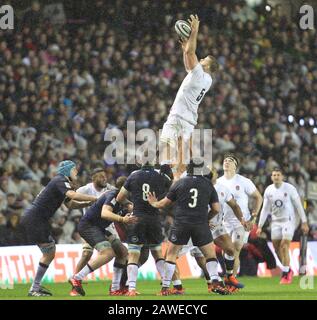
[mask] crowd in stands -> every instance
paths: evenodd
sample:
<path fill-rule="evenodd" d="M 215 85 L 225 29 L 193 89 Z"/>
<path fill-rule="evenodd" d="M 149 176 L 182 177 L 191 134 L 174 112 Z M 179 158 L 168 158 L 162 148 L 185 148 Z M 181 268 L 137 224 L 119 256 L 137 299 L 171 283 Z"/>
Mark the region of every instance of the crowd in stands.
<path fill-rule="evenodd" d="M 94 6 L 84 1 L 85 6 L 68 11 L 65 25 L 54 25 L 42 16 L 40 3 L 34 2 L 17 23 L 16 30 L 0 30 L 0 246 L 21 244 L 15 231 L 24 212 L 36 195 L 55 174 L 57 164 L 64 159 L 71 159 L 78 164 L 80 178 L 78 186 L 90 182 L 90 171 L 97 166 L 104 166 L 111 184 L 118 175 L 127 174 L 134 168 L 108 163 L 104 157 L 105 144 L 104 139 L 105 130 L 111 128 L 126 129 L 126 120 L 135 120 L 136 129 L 149 128 L 156 130 L 162 128 L 181 82 L 186 74 L 183 64 L 181 49 L 174 28 L 175 20 L 186 19 L 191 12 L 197 13 L 201 21 L 197 51 L 199 58 L 211 54 L 217 58 L 221 68 L 210 91 L 201 103 L 197 128 L 213 128 L 213 150 L 214 164 L 221 172 L 223 153 L 230 151 L 236 153 L 241 160 L 240 172 L 251 178 L 262 193 L 269 183 L 270 171 L 277 166 L 282 168 L 289 182 L 295 185 L 304 199 L 308 180 L 317 182 L 317 43 L 316 30 L 302 31 L 276 7 L 269 13 L 259 8 L 248 7 L 243 1 L 198 0 L 194 1 L 136 1 L 127 0 L 105 1 L 97 0 Z M 76 227 L 82 212 L 61 207 L 51 222 L 57 243 L 81 243 Z M 310 239 L 317 240 L 317 204 L 309 200 L 307 212 L 311 228 Z"/>

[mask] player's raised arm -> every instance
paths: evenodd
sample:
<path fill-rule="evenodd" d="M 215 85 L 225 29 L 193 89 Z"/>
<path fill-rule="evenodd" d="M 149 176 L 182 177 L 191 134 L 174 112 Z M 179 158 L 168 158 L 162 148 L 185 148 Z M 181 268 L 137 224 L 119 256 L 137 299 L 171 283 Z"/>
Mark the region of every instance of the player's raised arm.
<path fill-rule="evenodd" d="M 184 59 L 186 63 L 185 67 L 187 67 L 187 69 L 191 70 L 197 65 L 198 61 L 197 54 L 196 56 L 197 39 L 199 28 L 199 23 L 200 23 L 199 19 L 197 15 L 190 15 L 190 19 L 188 20 L 191 26 L 191 33 L 189 38 L 187 42 L 186 43 L 184 51 Z"/>
<path fill-rule="evenodd" d="M 187 54 L 185 52 L 186 46 L 188 41 L 186 39 L 182 38 L 179 41 L 182 47 L 183 55 L 183 60 L 184 66 L 186 71 L 189 72 L 190 70 L 189 66 L 188 65 L 187 58 Z"/>

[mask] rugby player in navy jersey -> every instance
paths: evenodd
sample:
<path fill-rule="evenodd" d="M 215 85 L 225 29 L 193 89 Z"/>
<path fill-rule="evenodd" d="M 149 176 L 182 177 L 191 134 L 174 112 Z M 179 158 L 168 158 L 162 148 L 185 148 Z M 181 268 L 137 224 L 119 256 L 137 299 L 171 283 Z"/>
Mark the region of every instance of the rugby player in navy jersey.
<path fill-rule="evenodd" d="M 168 165 L 161 166 L 159 170 L 155 170 L 153 165 L 147 164 L 142 165 L 141 169 L 133 172 L 129 177 L 117 196 L 117 201 L 122 202 L 129 198 L 133 204 L 133 215 L 138 217 L 138 222 L 128 230 L 128 251 L 129 255 L 127 268 L 128 276 L 129 291 L 126 295 L 133 296 L 137 295 L 136 286 L 139 264 L 140 252 L 143 246 L 147 246 L 150 250 L 152 255 L 156 262 L 157 271 L 162 275 L 164 262 L 161 245 L 163 240 L 163 237 L 159 210 L 151 206 L 148 202 L 147 196 L 150 191 L 156 193 L 160 199 L 164 197 L 172 181 L 173 175 L 171 169 Z"/>
<path fill-rule="evenodd" d="M 191 238 L 194 246 L 199 247 L 206 260 L 206 268 L 212 281 L 212 292 L 220 294 L 228 294 L 223 282 L 218 275 L 217 268 L 218 263 L 214 249 L 212 245 L 212 237 L 209 225 L 209 213 L 216 214 L 220 212 L 220 207 L 217 193 L 211 182 L 212 176 L 211 170 L 204 166 L 203 162 L 198 163 L 192 160 L 187 169 L 187 176 L 175 182 L 170 189 L 165 197 L 158 201 L 154 193 L 148 193 L 148 202 L 155 208 L 161 209 L 175 203 L 174 210 L 174 222 L 170 230 L 168 246 L 164 267 L 164 271 L 161 291 L 159 295 L 166 295 L 170 294 L 169 288 L 175 269 L 175 265 L 178 254 L 184 244 L 186 245 Z M 211 208 L 210 213 L 207 206 Z"/>
<path fill-rule="evenodd" d="M 116 197 L 121 187 L 126 180 L 126 177 L 119 177 L 116 182 L 117 189 L 104 192 L 91 207 L 87 209 L 85 215 L 82 217 L 78 226 L 78 230 L 80 235 L 90 246 L 98 251 L 98 254 L 96 258 L 86 264 L 86 266 L 72 277 L 69 281 L 72 286 L 72 289 L 70 293 L 71 296 L 84 296 L 85 292 L 82 286 L 82 280 L 90 273 L 94 271 L 110 261 L 116 256 L 110 242 L 106 238 L 107 232 L 106 228 L 113 222 L 117 222 L 127 224 L 132 224 L 136 222 L 138 218 L 128 214 L 124 216 L 121 216 L 123 209 L 119 202 L 116 201 Z M 126 256 L 119 255 L 114 262 L 114 273 L 111 286 L 110 295 L 121 295 L 120 284 L 121 277 L 126 264 Z M 121 243 L 116 244 L 122 247 L 119 251 L 127 250 L 118 239 L 117 241 Z"/>
<path fill-rule="evenodd" d="M 41 281 L 55 256 L 55 242 L 51 234 L 50 218 L 54 215 L 57 210 L 62 204 L 67 196 L 78 208 L 88 206 L 95 202 L 97 198 L 93 196 L 90 196 L 75 192 L 70 184 L 77 179 L 77 171 L 75 163 L 69 160 L 59 162 L 57 174 L 37 196 L 34 200 L 30 208 L 27 209 L 21 221 L 21 228 L 24 235 L 26 244 L 31 245 L 37 244 L 42 252 L 42 256 L 40 260 L 34 280 L 28 294 L 30 296 L 49 296 L 53 295 L 48 290 L 41 286 Z"/>

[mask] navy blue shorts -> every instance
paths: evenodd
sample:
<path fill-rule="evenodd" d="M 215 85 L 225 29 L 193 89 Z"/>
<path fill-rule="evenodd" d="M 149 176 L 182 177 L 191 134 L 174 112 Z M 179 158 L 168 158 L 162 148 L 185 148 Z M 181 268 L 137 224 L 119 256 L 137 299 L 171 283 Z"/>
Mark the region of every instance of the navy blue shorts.
<path fill-rule="evenodd" d="M 24 215 L 21 220 L 20 230 L 23 235 L 24 243 L 27 245 L 34 245 L 48 243 L 52 242 L 53 238 L 51 234 L 51 226 L 50 221 L 46 218 L 42 217 L 39 211 L 33 209 L 29 209 Z"/>
<path fill-rule="evenodd" d="M 169 241 L 176 245 L 186 245 L 191 238 L 194 246 L 201 247 L 208 244 L 213 241 L 211 232 L 208 223 L 201 224 L 173 224 L 170 230 L 169 237 Z"/>
<path fill-rule="evenodd" d="M 140 216 L 137 223 L 129 226 L 127 231 L 128 235 L 127 244 L 134 244 L 141 245 L 139 244 L 148 245 L 159 245 L 162 243 L 164 236 L 163 238 L 161 223 L 159 218 L 150 216 L 148 217 Z"/>

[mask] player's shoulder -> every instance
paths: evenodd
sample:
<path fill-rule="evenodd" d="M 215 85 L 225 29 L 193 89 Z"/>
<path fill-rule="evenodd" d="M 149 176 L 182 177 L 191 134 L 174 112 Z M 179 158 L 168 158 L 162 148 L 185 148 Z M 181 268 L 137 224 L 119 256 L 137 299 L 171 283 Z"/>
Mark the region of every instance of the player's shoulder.
<path fill-rule="evenodd" d="M 297 192 L 297 190 L 295 186 L 288 182 L 283 182 L 283 188 L 288 190 Z"/>
<path fill-rule="evenodd" d="M 77 189 L 76 191 L 80 193 L 84 193 L 86 194 L 90 193 L 93 189 L 93 183 L 89 183 L 87 184 L 82 186 Z"/>
<path fill-rule="evenodd" d="M 267 186 L 264 192 L 265 193 L 269 193 L 274 192 L 274 187 L 275 189 L 274 184 L 271 184 Z"/>
<path fill-rule="evenodd" d="M 240 174 L 236 174 L 235 177 L 236 181 L 238 181 L 244 184 L 252 184 L 252 185 L 254 184 L 252 180 L 251 179 L 244 176 Z"/>

